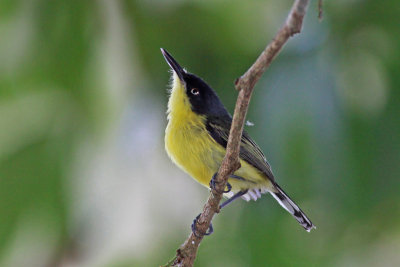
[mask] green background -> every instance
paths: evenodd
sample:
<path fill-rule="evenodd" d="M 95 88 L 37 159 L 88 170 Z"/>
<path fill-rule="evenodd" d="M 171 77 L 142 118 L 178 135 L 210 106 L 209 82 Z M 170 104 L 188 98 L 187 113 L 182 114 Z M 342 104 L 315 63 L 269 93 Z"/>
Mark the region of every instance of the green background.
<path fill-rule="evenodd" d="M 282 25 L 293 1 L 177 1 L 55 1 L 51 0 L 31 1 L 2 0 L 0 4 L 0 266 L 157 266 L 167 262 L 189 233 L 192 220 L 201 210 L 209 193 L 172 164 L 165 153 L 163 139 L 170 72 L 158 48 L 164 47 L 189 71 L 201 76 L 215 89 L 231 113 L 237 96 L 232 82 L 247 69 Z M 256 125 L 246 128 L 265 153 L 281 186 L 302 208 L 318 227 L 309 234 L 268 195 L 256 202 L 237 201 L 213 219 L 215 233 L 203 240 L 195 266 L 400 266 L 400 54 L 400 4 L 397 0 L 377 1 L 324 1 L 324 19 L 319 23 L 316 1 L 311 1 L 302 33 L 291 39 L 256 86 L 247 118 Z"/>

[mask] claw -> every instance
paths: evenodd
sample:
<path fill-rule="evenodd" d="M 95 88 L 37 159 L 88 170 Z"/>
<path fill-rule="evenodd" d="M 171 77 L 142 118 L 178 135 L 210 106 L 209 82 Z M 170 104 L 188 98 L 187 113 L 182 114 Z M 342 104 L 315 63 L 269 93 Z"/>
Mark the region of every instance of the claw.
<path fill-rule="evenodd" d="M 216 182 L 215 178 L 216 178 L 217 173 L 215 173 L 212 177 L 212 178 L 209 183 L 210 188 L 215 190 Z M 223 191 L 223 193 L 227 193 L 231 191 L 232 187 L 230 183 L 228 181 L 226 185 L 228 189 Z"/>
<path fill-rule="evenodd" d="M 216 183 L 215 179 L 217 174 L 216 172 L 212 177 L 212 178 L 209 183 L 210 188 L 215 190 L 215 181 Z"/>
<path fill-rule="evenodd" d="M 223 191 L 223 193 L 227 193 L 231 191 L 232 187 L 230 183 L 228 181 L 226 185 L 228 189 Z"/>
<path fill-rule="evenodd" d="M 193 221 L 192 225 L 191 226 L 192 231 L 193 233 L 196 237 L 200 237 L 205 235 L 207 236 L 212 234 L 213 232 L 213 227 L 211 222 L 209 228 L 207 232 L 201 234 L 201 236 L 197 235 L 197 231 L 196 226 L 197 221 L 199 218 L 201 214 L 199 214 Z"/>

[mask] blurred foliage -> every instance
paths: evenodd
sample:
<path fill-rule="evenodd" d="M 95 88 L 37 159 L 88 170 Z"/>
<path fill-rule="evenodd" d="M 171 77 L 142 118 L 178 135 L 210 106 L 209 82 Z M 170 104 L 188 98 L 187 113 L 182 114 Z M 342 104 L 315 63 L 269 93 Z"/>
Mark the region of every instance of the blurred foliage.
<path fill-rule="evenodd" d="M 168 68 L 158 50 L 165 47 L 183 66 L 207 80 L 232 112 L 237 95 L 232 82 L 247 69 L 284 21 L 292 1 L 106 1 L 11 1 L 2 0 L 0 6 L 0 266 L 157 266 L 168 261 L 189 232 L 190 219 L 199 212 L 208 192 L 201 186 L 185 184 L 163 151 L 163 133 L 167 98 Z M 308 235 L 268 196 L 255 203 L 237 202 L 214 219 L 215 233 L 203 241 L 195 266 L 399 266 L 400 232 L 400 102 L 400 21 L 398 1 L 343 1 L 324 1 L 324 20 L 318 23 L 316 1 L 311 2 L 302 33 L 290 41 L 257 86 L 247 118 L 256 125 L 247 129 L 265 152 L 281 185 L 299 204 L 319 228 Z"/>

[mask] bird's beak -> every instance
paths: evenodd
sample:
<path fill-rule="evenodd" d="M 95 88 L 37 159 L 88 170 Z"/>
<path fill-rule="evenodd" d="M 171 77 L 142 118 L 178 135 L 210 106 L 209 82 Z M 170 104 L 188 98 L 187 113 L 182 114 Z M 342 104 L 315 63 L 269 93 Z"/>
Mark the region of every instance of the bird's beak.
<path fill-rule="evenodd" d="M 184 76 L 186 73 L 186 72 L 177 62 L 165 49 L 161 48 L 161 51 L 165 59 L 169 65 L 174 71 L 178 76 L 181 81 L 184 82 Z"/>

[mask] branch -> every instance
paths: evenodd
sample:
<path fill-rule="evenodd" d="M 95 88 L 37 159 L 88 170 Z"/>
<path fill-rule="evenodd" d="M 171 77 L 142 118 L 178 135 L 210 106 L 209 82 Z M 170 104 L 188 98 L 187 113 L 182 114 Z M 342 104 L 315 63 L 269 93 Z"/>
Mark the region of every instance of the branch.
<path fill-rule="evenodd" d="M 308 3 L 308 0 L 296 0 L 283 26 L 250 68 L 239 78 L 235 82 L 235 86 L 239 93 L 234 112 L 233 120 L 227 145 L 227 151 L 220 167 L 216 178 L 215 189 L 211 190 L 211 193 L 196 224 L 196 228 L 199 233 L 205 233 L 208 229 L 214 214 L 219 212 L 219 206 L 229 175 L 233 174 L 240 166 L 239 158 L 240 142 L 244 123 L 249 103 L 254 86 L 290 37 L 301 31 L 303 19 L 305 15 Z M 178 250 L 173 262 L 168 264 L 168 266 L 192 266 L 196 256 L 197 250 L 204 236 L 197 237 L 192 232 L 189 237 Z"/>
<path fill-rule="evenodd" d="M 321 21 L 323 17 L 323 4 L 322 0 L 318 0 L 318 19 Z"/>

